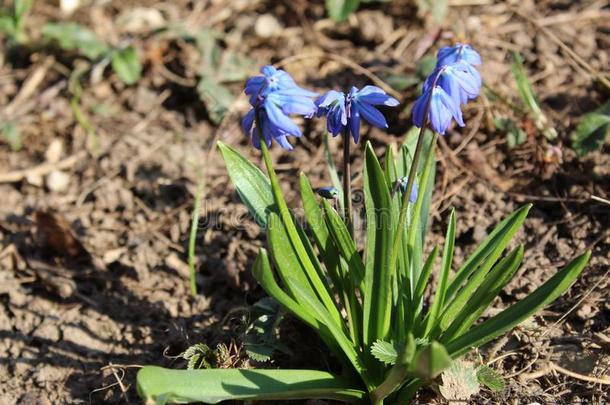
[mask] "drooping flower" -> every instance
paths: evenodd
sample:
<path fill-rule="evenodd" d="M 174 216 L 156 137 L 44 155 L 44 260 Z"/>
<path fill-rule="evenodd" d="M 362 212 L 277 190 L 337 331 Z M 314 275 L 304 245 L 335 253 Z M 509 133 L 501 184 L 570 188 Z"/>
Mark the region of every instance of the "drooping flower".
<path fill-rule="evenodd" d="M 422 94 L 413 107 L 413 120 L 415 125 L 421 128 L 428 120 L 432 128 L 443 135 L 453 119 L 461 126 L 464 126 L 461 109 L 461 105 L 478 96 L 482 84 L 480 75 L 473 65 L 481 65 L 481 59 L 478 53 L 469 45 L 459 44 L 453 47 L 446 47 L 441 49 L 438 54 L 438 62 L 434 71 L 425 81 Z"/>
<path fill-rule="evenodd" d="M 327 128 L 330 133 L 335 136 L 344 131 L 349 132 L 356 143 L 359 141 L 360 131 L 360 122 L 362 117 L 372 125 L 381 128 L 388 128 L 387 122 L 384 116 L 375 106 L 383 105 L 393 107 L 399 105 L 399 101 L 388 95 L 379 87 L 369 85 L 359 89 L 353 86 L 347 95 L 342 92 L 333 90 L 329 91 L 316 100 L 317 110 L 317 116 L 327 116 Z"/>
<path fill-rule="evenodd" d="M 270 147 L 273 139 L 285 149 L 292 150 L 292 145 L 287 141 L 287 136 L 301 137 L 302 133 L 300 128 L 290 119 L 289 115 L 293 114 L 311 117 L 317 110 L 312 98 L 318 94 L 299 87 L 288 73 L 270 66 L 266 66 L 261 69 L 262 76 L 251 77 L 246 83 L 245 90 L 246 95 L 250 96 L 249 101 L 252 107 L 242 121 L 242 129 L 252 140 L 254 146 L 260 150 L 260 141 L 256 126 L 260 126 L 260 134 L 264 138 L 266 146 Z"/>

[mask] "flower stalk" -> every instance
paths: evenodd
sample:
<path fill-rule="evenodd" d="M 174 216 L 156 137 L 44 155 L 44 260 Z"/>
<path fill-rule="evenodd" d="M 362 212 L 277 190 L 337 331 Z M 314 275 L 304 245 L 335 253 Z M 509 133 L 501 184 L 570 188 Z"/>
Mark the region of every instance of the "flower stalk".
<path fill-rule="evenodd" d="M 351 141 L 350 139 L 348 127 L 346 126 L 343 130 L 343 192 L 344 202 L 343 206 L 344 210 L 344 219 L 349 232 L 352 237 L 354 236 L 353 219 L 351 184 L 350 146 Z"/>

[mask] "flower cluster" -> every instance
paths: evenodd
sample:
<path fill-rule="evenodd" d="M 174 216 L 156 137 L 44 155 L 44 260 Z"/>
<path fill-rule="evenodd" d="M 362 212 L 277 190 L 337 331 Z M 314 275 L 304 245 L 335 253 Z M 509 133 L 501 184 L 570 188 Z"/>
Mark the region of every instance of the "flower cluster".
<path fill-rule="evenodd" d="M 433 129 L 443 135 L 453 119 L 461 126 L 464 126 L 461 109 L 461 105 L 478 96 L 482 84 L 480 75 L 475 67 L 481 64 L 481 57 L 470 45 L 458 44 L 452 47 L 445 47 L 439 50 L 437 64 L 433 72 L 425 81 L 422 94 L 413 107 L 413 120 L 415 125 L 421 128 L 428 121 Z"/>
<path fill-rule="evenodd" d="M 334 136 L 345 131 L 349 133 L 357 144 L 360 136 L 360 125 L 361 117 L 376 127 L 387 128 L 387 123 L 383 115 L 374 107 L 379 105 L 396 106 L 400 102 L 386 94 L 383 90 L 375 86 L 366 86 L 360 90 L 353 86 L 347 95 L 342 92 L 332 90 L 319 97 L 315 102 L 311 99 L 318 94 L 299 87 L 288 73 L 270 66 L 266 66 L 261 69 L 262 76 L 251 77 L 246 83 L 245 90 L 252 108 L 242 121 L 242 129 L 252 140 L 255 147 L 260 149 L 260 137 L 263 137 L 268 148 L 273 139 L 285 149 L 292 150 L 292 145 L 287 141 L 287 136 L 301 137 L 302 133 L 300 129 L 290 118 L 291 113 L 309 118 L 314 115 L 327 117 L 327 129 Z M 258 124 L 260 131 L 255 130 Z"/>

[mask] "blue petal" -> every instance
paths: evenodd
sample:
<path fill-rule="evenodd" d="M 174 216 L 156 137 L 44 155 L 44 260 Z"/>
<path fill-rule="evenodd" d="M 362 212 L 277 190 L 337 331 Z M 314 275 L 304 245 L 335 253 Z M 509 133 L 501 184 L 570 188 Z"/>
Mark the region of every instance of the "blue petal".
<path fill-rule="evenodd" d="M 344 104 L 345 100 L 345 95 L 341 92 L 333 90 L 330 90 L 317 99 L 315 103 L 318 107 L 327 107 L 331 105 L 331 104 L 335 102 L 339 103 Z"/>
<path fill-rule="evenodd" d="M 245 135 L 249 137 L 252 135 L 252 130 L 254 122 L 255 116 L 255 110 L 253 107 L 246 115 L 243 119 L 242 122 L 242 129 Z"/>
<path fill-rule="evenodd" d="M 265 101 L 264 106 L 269 118 L 270 124 L 280 129 L 289 134 L 297 136 L 301 136 L 301 131 L 299 127 L 286 115 L 283 112 L 277 105 L 272 102 L 268 99 Z"/>
<path fill-rule="evenodd" d="M 456 121 L 462 128 L 464 125 L 462 114 L 459 103 L 456 102 L 454 98 L 450 97 L 447 93 L 440 89 L 438 93 L 439 93 L 441 103 L 443 104 L 447 111 Z"/>
<path fill-rule="evenodd" d="M 424 92 L 415 103 L 412 110 L 413 122 L 420 129 L 424 124 L 424 116 L 427 102 L 431 94 L 430 90 Z"/>
<path fill-rule="evenodd" d="M 389 96 L 380 88 L 375 86 L 367 85 L 356 94 L 356 98 L 360 101 L 362 101 L 372 105 L 378 105 L 395 106 L 399 104 L 399 101 Z"/>
<path fill-rule="evenodd" d="M 387 128 L 388 126 L 385 117 L 375 108 L 365 103 L 360 102 L 356 102 L 358 110 L 362 115 L 364 119 L 370 123 L 370 124 L 379 128 Z"/>
<path fill-rule="evenodd" d="M 279 136 L 274 138 L 279 145 L 286 150 L 290 150 L 289 151 L 293 150 L 293 146 L 288 142 L 286 136 Z"/>
<path fill-rule="evenodd" d="M 360 113 L 358 110 L 358 106 L 352 103 L 351 115 L 349 119 L 350 130 L 355 143 L 358 143 L 360 134 Z"/>

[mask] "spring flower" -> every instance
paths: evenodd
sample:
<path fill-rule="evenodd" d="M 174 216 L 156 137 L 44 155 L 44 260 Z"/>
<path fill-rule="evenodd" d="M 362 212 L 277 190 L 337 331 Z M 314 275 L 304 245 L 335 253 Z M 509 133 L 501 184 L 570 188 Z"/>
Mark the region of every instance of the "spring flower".
<path fill-rule="evenodd" d="M 396 181 L 397 185 L 400 190 L 402 194 L 406 193 L 407 189 L 406 191 L 408 181 L 408 177 L 406 176 Z M 417 200 L 418 196 L 418 187 L 415 181 L 412 185 L 411 194 L 410 192 L 409 201 L 414 204 Z"/>
<path fill-rule="evenodd" d="M 317 112 L 318 117 L 325 115 L 327 118 L 327 129 L 335 137 L 344 130 L 349 132 L 356 143 L 359 142 L 361 117 L 374 126 L 381 128 L 387 128 L 388 126 L 385 118 L 375 106 L 382 105 L 393 107 L 399 105 L 399 101 L 389 96 L 379 87 L 368 85 L 360 90 L 354 86 L 346 96 L 343 92 L 332 90 L 326 93 L 316 100 Z"/>
<path fill-rule="evenodd" d="M 285 149 L 292 150 L 292 145 L 287 141 L 287 136 L 301 137 L 302 133 L 300 128 L 289 118 L 291 114 L 301 115 L 310 118 L 317 110 L 312 98 L 318 94 L 299 87 L 288 73 L 270 66 L 266 66 L 261 69 L 262 76 L 251 77 L 246 83 L 245 90 L 246 95 L 250 96 L 249 101 L 253 108 L 247 113 L 242 122 L 242 129 L 252 140 L 254 146 L 259 149 L 261 148 L 259 135 L 255 130 L 256 125 L 260 126 L 261 132 L 267 146 L 270 147 L 273 139 Z"/>
<path fill-rule="evenodd" d="M 470 45 L 459 43 L 452 47 L 444 47 L 439 50 L 437 57 L 437 66 L 442 66 L 457 62 L 462 60 L 471 65 L 476 66 L 481 65 L 482 61 L 480 56 Z"/>
<path fill-rule="evenodd" d="M 423 93 L 413 106 L 413 120 L 415 125 L 421 128 L 425 123 L 427 118 L 433 130 L 443 135 L 454 118 L 459 126 L 464 126 L 461 109 L 461 105 L 478 96 L 482 84 L 480 74 L 473 66 L 481 64 L 481 59 L 478 53 L 468 45 L 459 44 L 453 47 L 443 47 L 438 54 L 438 63 L 433 73 L 429 76 L 424 84 Z"/>
<path fill-rule="evenodd" d="M 339 194 L 337 188 L 331 186 L 329 187 L 322 187 L 318 189 L 317 188 L 317 193 L 322 197 L 326 199 L 337 199 Z"/>

